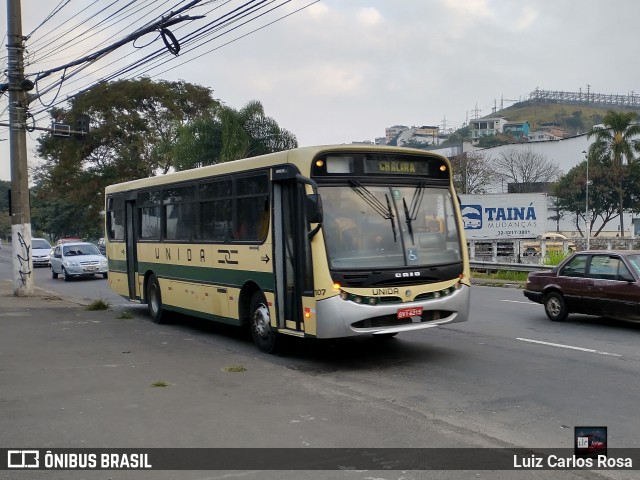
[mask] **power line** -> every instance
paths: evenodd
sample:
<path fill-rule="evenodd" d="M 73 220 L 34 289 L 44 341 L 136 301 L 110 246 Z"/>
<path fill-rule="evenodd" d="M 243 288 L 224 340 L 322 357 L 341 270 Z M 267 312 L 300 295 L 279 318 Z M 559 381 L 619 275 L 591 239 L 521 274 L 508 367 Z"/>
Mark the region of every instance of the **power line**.
<path fill-rule="evenodd" d="M 53 73 L 66 71 L 65 78 L 58 79 L 39 90 L 40 96 L 55 90 L 59 91 L 59 96 L 48 102 L 47 106 L 32 112 L 37 122 L 50 106 L 58 105 L 69 100 L 101 83 L 119 78 L 131 78 L 148 74 L 175 60 L 165 48 L 158 49 L 119 68 L 113 69 L 121 60 L 134 54 L 135 50 L 105 65 L 87 72 L 87 68 L 113 50 L 113 45 L 56 68 L 44 71 L 37 75 L 38 81 L 48 80 Z M 243 27 L 268 15 L 292 1 L 288 0 L 275 5 L 275 0 L 265 1 L 252 0 L 221 14 L 204 25 L 178 36 L 177 40 L 182 47 L 191 47 L 186 56 L 193 56 L 152 76 L 156 77 L 248 36 L 298 12 L 320 1 L 316 0 L 277 18 L 195 56 L 193 55 L 207 45 L 224 37 Z M 200 9 L 206 5 L 213 5 L 212 9 L 207 9 L 207 13 L 218 10 L 232 2 L 227 0 L 223 2 L 211 1 L 196 5 Z M 112 68 L 111 73 L 106 73 L 96 80 L 87 81 L 94 73 Z M 72 94 L 68 94 L 70 87 L 84 81 L 85 86 L 81 87 Z M 192 22 L 177 24 L 176 32 L 186 29 Z M 139 15 L 148 16 L 149 8 L 134 10 Z M 114 13 L 108 12 L 112 27 L 116 23 Z M 191 2 L 186 8 L 193 9 L 198 2 Z M 93 25 L 105 25 L 106 18 Z M 117 43 L 122 46 L 125 39 L 132 39 L 131 35 Z M 146 7 L 152 7 L 155 2 L 145 3 Z M 159 24 L 147 23 L 157 28 Z M 146 33 L 154 31 L 151 27 Z M 120 9 L 128 7 L 130 3 Z"/>
<path fill-rule="evenodd" d="M 160 57 L 167 54 L 166 49 L 162 48 L 148 55 L 142 59 L 137 60 L 130 64 L 101 79 L 96 83 L 101 83 L 110 80 L 126 73 L 140 67 L 154 58 Z M 51 85 L 44 91 L 40 94 L 53 90 L 58 82 L 54 82 L 56 83 Z M 67 75 L 65 80 L 69 78 L 77 72 L 74 72 Z M 225 16 L 225 15 L 209 23 L 215 23 L 219 21 L 219 19 Z M 79 68 L 86 68 L 87 65 L 84 65 Z M 239 15 L 234 16 L 229 19 L 233 19 Z M 118 63 L 115 61 L 111 63 Z M 50 103 L 47 107 L 51 105 Z"/>
<path fill-rule="evenodd" d="M 52 18 L 68 4 L 69 4 L 71 0 L 66 0 L 66 4 L 65 2 L 64 5 L 61 5 L 64 0 L 61 0 L 57 7 L 55 7 L 53 11 L 30 33 L 24 38 L 28 40 L 40 27 L 41 27 Z"/>

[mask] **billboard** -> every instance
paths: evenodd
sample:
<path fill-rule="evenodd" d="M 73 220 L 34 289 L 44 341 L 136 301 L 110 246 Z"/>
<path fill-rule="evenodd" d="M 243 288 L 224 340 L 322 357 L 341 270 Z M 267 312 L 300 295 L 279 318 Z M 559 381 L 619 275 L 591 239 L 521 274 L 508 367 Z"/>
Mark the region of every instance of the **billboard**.
<path fill-rule="evenodd" d="M 471 239 L 535 238 L 546 232 L 547 212 L 547 196 L 543 193 L 525 193 L 521 194 L 490 194 L 476 195 L 460 194 L 461 210 L 466 238 Z"/>

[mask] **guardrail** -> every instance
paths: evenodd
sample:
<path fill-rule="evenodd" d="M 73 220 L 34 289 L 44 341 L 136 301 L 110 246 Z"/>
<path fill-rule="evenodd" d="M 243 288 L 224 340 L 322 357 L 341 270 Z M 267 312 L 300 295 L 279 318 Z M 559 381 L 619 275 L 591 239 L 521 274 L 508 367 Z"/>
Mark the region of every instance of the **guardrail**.
<path fill-rule="evenodd" d="M 508 271 L 529 272 L 554 268 L 550 265 L 533 264 L 513 263 L 471 261 L 470 266 L 472 270 L 497 271 Z"/>
<path fill-rule="evenodd" d="M 586 246 L 586 240 L 577 238 L 559 242 L 555 240 L 518 239 L 476 239 L 467 241 L 470 260 L 474 262 L 484 262 L 510 264 L 519 264 L 544 266 L 546 259 L 551 255 L 567 256 L 573 250 L 584 250 Z M 640 238 L 608 238 L 590 238 L 590 250 L 623 250 L 640 249 Z M 530 255 L 532 243 L 539 244 L 539 251 Z"/>

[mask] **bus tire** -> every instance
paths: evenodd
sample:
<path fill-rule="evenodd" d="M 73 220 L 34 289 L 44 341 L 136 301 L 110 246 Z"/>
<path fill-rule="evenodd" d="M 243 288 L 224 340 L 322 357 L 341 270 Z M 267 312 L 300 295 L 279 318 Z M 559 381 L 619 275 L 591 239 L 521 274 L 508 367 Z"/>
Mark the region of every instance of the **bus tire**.
<path fill-rule="evenodd" d="M 273 353 L 276 351 L 278 335 L 277 331 L 271 327 L 271 321 L 269 311 L 266 300 L 262 292 L 257 292 L 251 297 L 249 315 L 249 324 L 253 341 L 260 351 L 267 353 Z"/>
<path fill-rule="evenodd" d="M 151 274 L 147 281 L 146 296 L 148 312 L 153 322 L 157 324 L 163 323 L 163 314 L 161 292 L 158 281 L 155 275 Z"/>

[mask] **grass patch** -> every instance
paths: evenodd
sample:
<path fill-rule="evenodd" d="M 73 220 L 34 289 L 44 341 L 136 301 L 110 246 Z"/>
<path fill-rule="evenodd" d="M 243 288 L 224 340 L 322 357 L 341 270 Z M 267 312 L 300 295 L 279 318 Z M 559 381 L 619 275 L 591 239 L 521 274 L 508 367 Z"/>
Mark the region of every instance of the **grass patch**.
<path fill-rule="evenodd" d="M 163 381 L 156 381 L 151 384 L 151 387 L 155 387 L 159 388 L 164 387 L 168 387 L 172 385 L 168 383 Z"/>
<path fill-rule="evenodd" d="M 92 302 L 86 306 L 86 310 L 93 311 L 106 310 L 110 308 L 110 302 L 106 300 L 102 299 L 97 299 Z"/>
<path fill-rule="evenodd" d="M 240 366 L 232 366 L 223 368 L 222 370 L 226 372 L 233 373 L 238 373 L 247 371 L 247 370 L 244 366 L 238 365 Z"/>
<path fill-rule="evenodd" d="M 472 277 L 477 278 L 491 279 L 513 281 L 527 281 L 528 272 L 508 271 L 484 272 L 476 271 L 472 271 Z"/>
<path fill-rule="evenodd" d="M 546 256 L 544 260 L 544 265 L 555 266 L 557 265 L 566 258 L 566 257 L 570 255 L 570 253 L 564 254 L 566 253 L 551 251 L 553 252 L 548 252 L 547 258 Z"/>
<path fill-rule="evenodd" d="M 120 319 L 130 319 L 134 318 L 132 314 L 126 311 L 123 311 L 120 315 L 115 318 Z"/>

